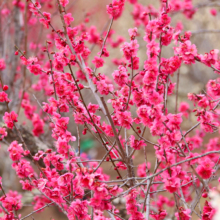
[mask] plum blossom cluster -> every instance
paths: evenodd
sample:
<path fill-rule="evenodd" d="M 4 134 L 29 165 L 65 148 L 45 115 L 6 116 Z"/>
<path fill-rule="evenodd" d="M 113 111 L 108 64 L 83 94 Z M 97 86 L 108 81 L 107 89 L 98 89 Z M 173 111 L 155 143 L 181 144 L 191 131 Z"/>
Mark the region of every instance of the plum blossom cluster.
<path fill-rule="evenodd" d="M 95 26 L 90 26 L 88 22 L 91 14 L 87 13 L 83 22 L 77 23 L 72 12 L 69 0 L 58 0 L 54 3 L 46 0 L 37 1 L 27 0 L 24 5 L 21 1 L 15 0 L 13 5 L 25 19 L 26 28 L 36 26 L 46 35 L 37 45 L 32 38 L 32 33 L 27 37 L 28 51 L 22 51 L 23 45 L 18 45 L 15 54 L 20 61 L 17 67 L 18 75 L 25 85 L 20 91 L 20 102 L 18 112 L 11 108 L 12 102 L 10 92 L 15 88 L 11 85 L 5 85 L 3 79 L 4 71 L 7 67 L 7 58 L 0 58 L 0 103 L 4 105 L 3 124 L 0 128 L 0 140 L 8 144 L 7 151 L 12 163 L 12 167 L 19 179 L 23 190 L 32 192 L 33 213 L 42 211 L 50 205 L 55 205 L 69 220 L 108 220 L 112 219 L 147 220 L 151 219 L 160 220 L 170 219 L 174 217 L 179 220 L 189 220 L 195 215 L 204 220 L 211 220 L 216 211 L 209 201 L 209 192 L 214 186 L 212 181 L 218 175 L 220 146 L 219 137 L 211 138 L 208 143 L 204 142 L 206 134 L 219 132 L 220 120 L 220 78 L 217 78 L 220 71 L 220 63 L 219 50 L 214 49 L 204 54 L 200 54 L 196 44 L 191 41 L 191 32 L 183 32 L 183 24 L 179 23 L 174 26 L 171 21 L 174 14 L 183 13 L 188 19 L 192 19 L 197 10 L 190 0 L 161 0 L 159 9 L 151 5 L 143 5 L 137 0 L 114 0 L 105 7 L 106 19 L 110 19 L 108 28 L 100 34 Z M 216 79 L 208 80 L 205 91 L 200 94 L 190 93 L 186 94 L 187 101 L 178 103 L 178 84 L 171 77 L 180 73 L 182 65 L 193 65 L 197 63 L 216 72 Z M 8 190 L 0 176 L 0 206 L 1 220 L 24 219 L 29 216 L 21 216 L 18 211 L 22 209 L 21 193 Z M 36 140 L 49 136 L 52 144 L 45 149 L 33 152 L 24 139 L 18 125 L 23 122 L 19 115 L 20 107 L 32 126 L 32 133 Z M 119 36 L 115 37 L 112 25 L 123 16 L 123 12 L 130 3 L 133 8 L 132 17 L 135 25 L 129 29 L 126 38 Z M 105 151 L 101 159 L 91 159 L 88 155 L 81 153 L 81 139 L 85 138 L 91 134 Z M 10 131 L 15 131 L 19 138 L 9 143 L 5 140 Z M 8 13 L 12 13 L 6 4 L 1 9 L 2 19 L 6 21 Z M 105 162 L 113 171 L 115 175 L 109 175 L 102 170 Z M 196 210 L 202 196 L 206 200 L 199 214 Z M 172 47 L 172 57 L 162 57 L 162 50 L 170 50 Z M 57 12 L 60 16 L 61 25 L 53 18 Z M 169 106 L 168 100 L 175 97 L 175 106 Z M 144 44 L 145 56 L 140 55 L 140 49 Z M 190 124 L 187 131 L 183 126 L 183 122 Z M 117 205 L 117 200 L 121 201 L 123 208 Z M 153 161 L 149 152 L 155 152 Z M 43 94 L 44 99 L 37 98 L 39 94 Z M 191 126 L 193 117 L 197 123 Z M 95 54 L 93 50 L 94 46 L 99 51 Z M 114 57 L 120 52 L 121 58 Z M 127 216 L 122 215 L 124 208 Z M 109 56 L 113 62 L 109 65 Z M 71 132 L 76 127 L 77 133 Z M 211 10 L 212 15 L 218 12 Z M 191 193 L 196 189 L 196 194 Z M 103 68 L 106 64 L 109 68 Z"/>

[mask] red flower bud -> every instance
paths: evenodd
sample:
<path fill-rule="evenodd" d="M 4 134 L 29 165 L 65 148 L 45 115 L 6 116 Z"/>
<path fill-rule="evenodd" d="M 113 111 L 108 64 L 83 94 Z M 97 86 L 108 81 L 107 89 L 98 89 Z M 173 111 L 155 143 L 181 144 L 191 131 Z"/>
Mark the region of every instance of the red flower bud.
<path fill-rule="evenodd" d="M 3 86 L 3 91 L 7 91 L 8 90 L 8 86 L 6 85 Z"/>

